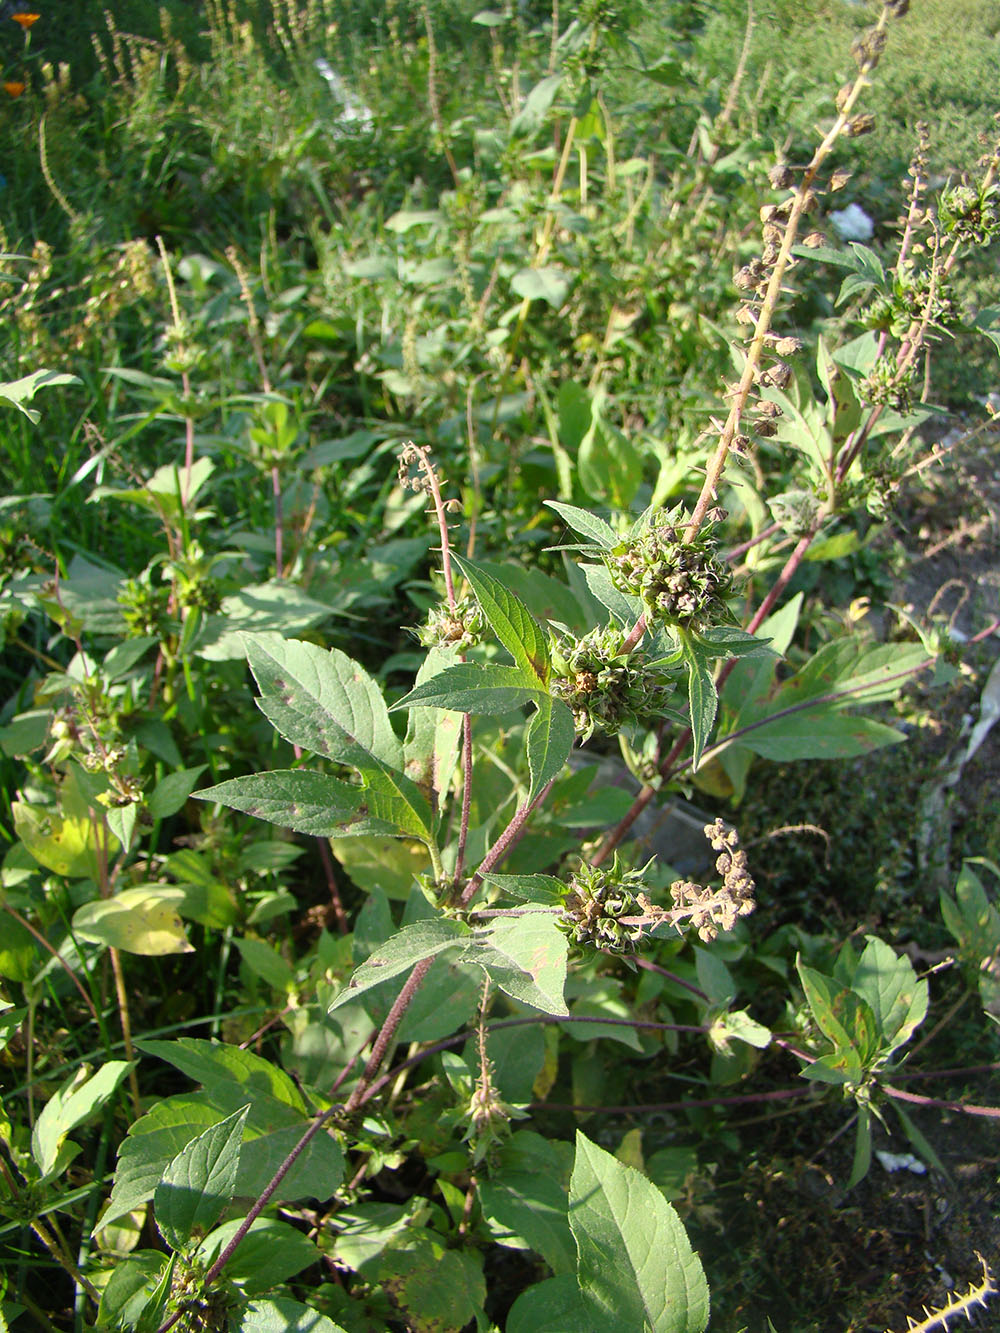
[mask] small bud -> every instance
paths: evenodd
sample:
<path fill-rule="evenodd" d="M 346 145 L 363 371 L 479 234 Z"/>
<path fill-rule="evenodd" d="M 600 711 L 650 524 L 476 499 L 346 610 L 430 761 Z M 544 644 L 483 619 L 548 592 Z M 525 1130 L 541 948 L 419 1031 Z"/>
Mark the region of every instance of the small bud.
<path fill-rule="evenodd" d="M 872 28 L 857 37 L 852 44 L 851 53 L 855 59 L 861 73 L 869 73 L 876 67 L 887 43 L 887 35 L 884 29 Z"/>
<path fill-rule="evenodd" d="M 784 234 L 784 229 L 771 223 L 765 223 L 762 230 L 762 234 L 765 244 L 779 244 L 783 238 Z"/>
<path fill-rule="evenodd" d="M 763 275 L 760 260 L 755 260 L 738 271 L 733 280 L 736 287 L 742 291 L 751 290 L 755 288 Z"/>
<path fill-rule="evenodd" d="M 752 442 L 750 435 L 739 433 L 733 438 L 732 445 L 732 450 L 738 454 L 745 454 L 751 446 Z"/>
<path fill-rule="evenodd" d="M 744 304 L 739 307 L 736 314 L 736 322 L 742 325 L 755 325 L 757 321 L 757 316 L 754 310 L 751 306 Z"/>
<path fill-rule="evenodd" d="M 836 96 L 836 107 L 839 112 L 843 111 L 854 89 L 854 83 L 845 83 L 839 90 Z"/>
<path fill-rule="evenodd" d="M 761 418 L 776 418 L 782 416 L 782 410 L 778 404 L 769 400 L 763 399 L 756 403 L 755 410 Z"/>
<path fill-rule="evenodd" d="M 909 12 L 910 0 L 884 0 L 885 8 L 888 14 L 892 17 L 899 18 L 903 17 Z"/>
<path fill-rule="evenodd" d="M 772 167 L 768 173 L 768 179 L 773 188 L 778 189 L 788 188 L 792 186 L 794 182 L 794 177 L 791 169 L 786 164 L 780 163 Z"/>
<path fill-rule="evenodd" d="M 754 429 L 756 434 L 762 438 L 770 438 L 777 434 L 777 425 L 775 421 L 767 419 L 762 419 L 754 422 Z"/>
<path fill-rule="evenodd" d="M 777 339 L 774 345 L 774 349 L 778 355 L 783 357 L 793 355 L 802 349 L 802 340 L 794 337 L 788 336 Z"/>
<path fill-rule="evenodd" d="M 844 168 L 836 168 L 832 174 L 830 179 L 829 186 L 830 190 L 834 192 L 843 188 L 848 184 L 851 179 L 851 173 Z"/>
<path fill-rule="evenodd" d="M 845 126 L 845 133 L 847 137 L 852 138 L 860 137 L 875 130 L 875 117 L 873 113 L 867 112 L 851 118 Z"/>
<path fill-rule="evenodd" d="M 780 253 L 780 245 L 772 243 L 764 246 L 761 256 L 761 263 L 768 268 L 773 267 L 776 263 Z"/>
<path fill-rule="evenodd" d="M 808 234 L 802 241 L 803 246 L 814 249 L 823 247 L 827 240 L 821 232 L 816 231 Z"/>

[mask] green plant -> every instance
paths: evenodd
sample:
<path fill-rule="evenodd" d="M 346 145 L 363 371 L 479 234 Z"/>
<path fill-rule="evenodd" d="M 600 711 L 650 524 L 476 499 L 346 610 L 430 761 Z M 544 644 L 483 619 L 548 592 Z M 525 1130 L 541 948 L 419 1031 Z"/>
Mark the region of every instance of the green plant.
<path fill-rule="evenodd" d="M 51 498 L 28 491 L 35 437 L 26 436 L 2 537 L 13 557 L 0 604 L 16 660 L 0 739 L 11 774 L 0 972 L 24 999 L 0 1018 L 20 1098 L 0 1128 L 5 1238 L 34 1233 L 71 1282 L 77 1327 L 288 1329 L 706 1327 L 709 1286 L 683 1226 L 699 1227 L 700 1153 L 569 1120 L 617 1107 L 677 1115 L 706 1155 L 733 1104 L 850 1112 L 857 1125 L 852 1185 L 864 1174 L 877 1121 L 889 1106 L 924 1159 L 937 1160 L 906 1107 L 954 1104 L 906 1091 L 901 1066 L 931 1002 L 927 978 L 873 933 L 860 953 L 835 925 L 816 938 L 791 924 L 758 938 L 752 855 L 725 817 L 705 820 L 707 873 L 675 869 L 632 841 L 644 808 L 694 784 L 740 803 L 759 760 L 851 759 L 905 739 L 884 712 L 915 679 L 949 679 L 954 650 L 933 624 L 877 644 L 836 605 L 792 591 L 803 567 L 855 557 L 922 456 L 913 430 L 928 416 L 922 356 L 961 319 L 948 287 L 966 253 L 993 238 L 996 154 L 934 206 L 921 149 L 913 162 L 898 252 L 830 247 L 799 224 L 842 179 L 833 149 L 871 127 L 858 102 L 906 0 L 893 0 L 855 46 L 856 69 L 806 167 L 773 166 L 758 248 L 746 228 L 765 166 L 755 138 L 722 155 L 738 102 L 698 107 L 690 150 L 660 172 L 643 141 L 649 114 L 613 97 L 626 14 L 589 6 L 561 34 L 488 12 L 471 26 L 502 91 L 502 116 L 476 133 L 443 72 L 455 50 L 434 6 L 388 15 L 388 73 L 407 66 L 430 113 L 403 133 L 431 182 L 402 189 L 385 161 L 382 193 L 309 228 L 316 264 L 278 238 L 302 198 L 321 199 L 331 164 L 319 128 L 298 136 L 294 116 L 314 100 L 323 7 L 271 6 L 272 37 L 213 8 L 214 70 L 193 72 L 177 44 L 112 41 L 114 94 L 141 183 L 173 163 L 165 127 L 216 80 L 189 151 L 229 199 L 244 242 L 216 258 L 169 252 L 170 229 L 119 259 L 71 217 L 74 263 L 97 262 L 68 317 L 93 387 L 108 386 L 107 436 Z M 996 934 L 987 890 L 968 869 L 941 909 L 985 1001 Z M 826 329 L 774 330 L 793 270 L 810 295 L 834 270 L 843 280 Z M 20 354 L 36 358 L 60 289 L 38 252 Z M 124 534 L 114 567 L 73 529 L 73 500 L 91 477 L 95 532 Z M 146 306 L 112 335 L 92 316 L 127 277 Z M 604 758 L 613 739 L 640 789 L 633 799 L 570 752 Z M 728 356 L 727 417 L 697 436 L 706 394 Z M 295 84 L 296 108 L 277 98 L 245 139 L 227 134 L 266 103 L 278 68 Z M 66 1136 L 101 1118 L 93 1164 L 76 1176 Z M 729 1086 L 792 1060 L 800 1082 L 730 1094 Z M 652 1080 L 693 1079 L 698 1097 L 632 1102 Z M 689 48 L 642 66 L 643 87 L 670 87 Z M 16 402 L 53 380 L 40 371 L 6 390 Z M 255 677 L 264 723 L 247 711 L 244 659 Z M 997 343 L 997 311 L 987 306 L 968 321 Z M 441 565 L 426 567 L 430 505 Z M 531 72 L 506 83 L 507 49 Z M 729 257 L 740 302 L 730 323 Z M 16 1290 L 37 1307 L 30 1270 Z M 424 614 L 415 642 L 398 628 Z"/>

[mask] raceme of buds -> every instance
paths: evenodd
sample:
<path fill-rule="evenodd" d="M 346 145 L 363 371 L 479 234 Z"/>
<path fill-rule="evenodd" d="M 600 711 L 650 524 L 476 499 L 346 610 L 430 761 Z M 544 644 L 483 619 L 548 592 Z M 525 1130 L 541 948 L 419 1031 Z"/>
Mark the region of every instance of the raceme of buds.
<path fill-rule="evenodd" d="M 714 890 L 689 881 L 677 881 L 669 888 L 676 907 L 674 915 L 682 914 L 689 917 L 691 925 L 705 942 L 710 942 L 716 938 L 719 930 L 731 931 L 739 917 L 749 915 L 756 906 L 753 896 L 755 885 L 747 867 L 746 853 L 740 848 L 737 830 L 727 827 L 720 818 L 705 826 L 705 834 L 714 850 L 718 852 L 715 868 L 723 878 L 722 888 Z"/>
<path fill-rule="evenodd" d="M 679 625 L 695 629 L 728 618 L 725 597 L 731 587 L 732 577 L 727 565 L 717 557 L 718 542 L 713 534 L 713 524 L 708 522 L 691 542 L 684 541 L 680 509 L 667 514 L 654 515 L 645 529 L 627 538 L 602 556 L 615 586 L 621 591 L 641 599 L 647 614 L 654 623 Z"/>
<path fill-rule="evenodd" d="M 985 189 L 975 185 L 958 185 L 944 193 L 940 199 L 939 212 L 941 221 L 947 233 L 962 242 L 979 245 L 988 244 L 1000 231 L 1000 189 L 994 184 Z"/>
<path fill-rule="evenodd" d="M 662 677 L 646 670 L 640 654 L 622 652 L 624 633 L 614 625 L 593 630 L 579 639 L 569 635 L 554 638 L 551 652 L 552 674 L 551 691 L 572 709 L 576 733 L 585 741 L 596 732 L 614 736 L 624 726 L 641 721 L 661 712 L 670 686 Z"/>

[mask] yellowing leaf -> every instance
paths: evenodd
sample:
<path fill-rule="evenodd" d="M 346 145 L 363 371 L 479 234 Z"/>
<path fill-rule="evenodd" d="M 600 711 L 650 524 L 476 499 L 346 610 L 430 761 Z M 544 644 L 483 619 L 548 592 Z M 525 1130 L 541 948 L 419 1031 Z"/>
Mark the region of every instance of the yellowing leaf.
<path fill-rule="evenodd" d="M 99 873 L 97 851 L 99 838 L 111 841 L 110 835 L 88 816 L 63 817 L 54 812 L 19 801 L 14 801 L 13 808 L 15 831 L 30 854 L 39 864 L 57 874 L 71 878 L 97 878 Z"/>
<path fill-rule="evenodd" d="M 76 912 L 73 919 L 73 930 L 83 939 L 141 955 L 154 956 L 191 951 L 177 907 L 185 897 L 183 889 L 159 885 L 145 885 L 127 889 L 111 898 L 88 903 Z"/>

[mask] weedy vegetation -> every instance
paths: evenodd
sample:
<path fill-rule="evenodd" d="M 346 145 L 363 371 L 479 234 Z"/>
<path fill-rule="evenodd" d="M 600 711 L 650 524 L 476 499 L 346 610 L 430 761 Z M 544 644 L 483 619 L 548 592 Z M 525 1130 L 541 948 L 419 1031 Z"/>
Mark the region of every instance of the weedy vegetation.
<path fill-rule="evenodd" d="M 937 445 L 947 409 L 996 457 L 990 393 L 1000 351 L 998 37 L 991 4 L 702 3 L 463 6 L 226 0 L 62 12 L 3 6 L 3 407 L 0 1016 L 1 1329 L 357 1333 L 700 1333 L 713 1330 L 933 1329 L 996 1304 L 988 1260 L 942 1279 L 889 1248 L 874 1280 L 859 1265 L 879 1226 L 862 1204 L 877 1147 L 889 1145 L 956 1205 L 941 1125 L 993 1124 L 1000 947 L 996 811 L 951 838 L 946 794 L 959 779 L 960 714 L 972 707 L 979 749 L 998 710 L 997 609 L 982 592 L 960 637 L 939 604 L 902 608 L 902 524 L 930 485 L 952 490 L 961 445 Z M 848 1241 L 816 1237 L 816 1201 L 788 1185 L 816 1176 L 856 1228 Z M 996 1212 L 969 1242 L 989 1255 Z"/>

